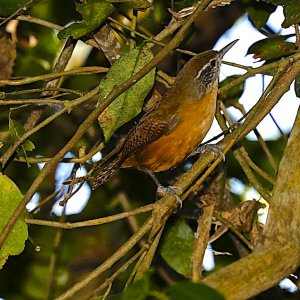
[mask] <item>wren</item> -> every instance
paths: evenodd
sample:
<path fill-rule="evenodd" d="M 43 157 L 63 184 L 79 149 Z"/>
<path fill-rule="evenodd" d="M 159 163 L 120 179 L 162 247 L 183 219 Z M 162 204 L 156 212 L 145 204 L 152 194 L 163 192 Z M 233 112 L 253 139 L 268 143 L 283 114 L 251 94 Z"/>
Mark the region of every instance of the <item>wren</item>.
<path fill-rule="evenodd" d="M 92 188 L 95 189 L 111 178 L 117 169 L 122 168 L 135 168 L 141 171 L 149 173 L 159 172 L 167 170 L 177 165 L 187 158 L 199 145 L 204 138 L 211 126 L 215 114 L 218 86 L 218 79 L 222 59 L 224 55 L 237 41 L 237 39 L 223 48 L 219 51 L 209 50 L 196 55 L 189 61 L 184 66 L 178 74 L 173 85 L 168 90 L 158 103 L 140 119 L 137 125 L 130 130 L 115 158 L 102 167 L 102 168 L 92 183 Z"/>

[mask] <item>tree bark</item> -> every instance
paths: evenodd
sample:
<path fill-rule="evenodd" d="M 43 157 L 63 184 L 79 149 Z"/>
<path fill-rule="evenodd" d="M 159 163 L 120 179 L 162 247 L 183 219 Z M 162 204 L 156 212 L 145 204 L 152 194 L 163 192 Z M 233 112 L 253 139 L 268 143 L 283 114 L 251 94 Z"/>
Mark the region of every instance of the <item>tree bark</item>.
<path fill-rule="evenodd" d="M 295 122 L 286 148 L 280 164 L 278 174 L 271 199 L 268 217 L 262 241 L 252 254 L 216 272 L 204 279 L 205 283 L 221 292 L 227 299 L 238 300 L 248 299 L 275 285 L 282 279 L 294 271 L 300 264 L 300 244 L 299 242 L 300 234 L 299 230 L 300 226 L 300 164 L 299 156 L 300 140 L 300 110 L 298 110 L 297 118 Z"/>

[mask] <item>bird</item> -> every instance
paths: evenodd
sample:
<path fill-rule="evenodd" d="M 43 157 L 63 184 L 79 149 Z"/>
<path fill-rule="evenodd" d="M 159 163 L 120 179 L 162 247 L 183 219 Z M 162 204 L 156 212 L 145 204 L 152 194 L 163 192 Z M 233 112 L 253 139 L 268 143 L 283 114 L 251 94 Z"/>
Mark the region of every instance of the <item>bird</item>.
<path fill-rule="evenodd" d="M 119 168 L 134 168 L 151 175 L 155 182 L 160 185 L 155 176 L 154 173 L 165 171 L 174 167 L 186 159 L 200 144 L 206 135 L 212 124 L 216 109 L 219 73 L 223 56 L 229 51 L 238 40 L 234 40 L 219 51 L 214 50 L 210 50 L 197 54 L 187 62 L 179 72 L 173 84 L 157 104 L 145 114 L 133 128 L 128 133 L 115 156 L 102 165 L 98 174 L 91 182 L 93 190 L 102 185 L 110 179 Z"/>

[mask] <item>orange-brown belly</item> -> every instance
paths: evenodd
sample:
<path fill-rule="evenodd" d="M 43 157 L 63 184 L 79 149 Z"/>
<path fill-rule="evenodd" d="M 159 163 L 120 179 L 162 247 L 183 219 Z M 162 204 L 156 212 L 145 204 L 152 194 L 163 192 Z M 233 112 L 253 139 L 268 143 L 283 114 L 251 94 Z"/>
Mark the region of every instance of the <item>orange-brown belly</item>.
<path fill-rule="evenodd" d="M 128 168 L 133 167 L 145 172 L 159 172 L 167 170 L 173 167 L 182 161 L 198 146 L 205 136 L 211 126 L 214 117 L 216 104 L 216 95 L 211 95 L 209 96 L 205 96 L 202 100 L 182 105 L 177 111 L 176 113 L 180 121 L 170 133 L 161 137 L 152 143 L 146 146 L 138 152 L 126 159 L 121 166 L 123 168 Z"/>

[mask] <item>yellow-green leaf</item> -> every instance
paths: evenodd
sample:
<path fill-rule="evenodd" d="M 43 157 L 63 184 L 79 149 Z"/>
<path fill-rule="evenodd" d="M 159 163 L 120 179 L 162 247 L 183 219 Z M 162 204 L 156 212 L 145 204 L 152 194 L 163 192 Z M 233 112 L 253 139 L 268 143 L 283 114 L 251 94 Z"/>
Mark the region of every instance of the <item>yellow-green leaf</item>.
<path fill-rule="evenodd" d="M 254 43 L 248 50 L 247 54 L 254 54 L 254 58 L 260 58 L 263 60 L 272 60 L 287 56 L 293 54 L 295 51 L 295 44 L 290 42 L 286 42 L 285 40 L 290 37 L 295 35 L 292 34 L 283 36 L 276 35 L 266 38 Z"/>
<path fill-rule="evenodd" d="M 145 76 L 113 101 L 100 116 L 98 120 L 102 129 L 106 141 L 108 141 L 112 135 L 117 129 L 140 113 L 143 105 L 144 100 L 154 84 L 155 74 L 155 70 L 153 70 Z M 112 66 L 105 79 L 101 81 L 100 85 L 99 100 L 99 106 L 105 98 L 112 90 L 115 86 L 122 83 L 131 77 L 144 66 L 153 58 L 152 52 L 146 47 L 143 48 L 139 47 L 131 50 L 120 57 Z"/>
<path fill-rule="evenodd" d="M 186 222 L 182 220 L 180 220 L 173 226 L 169 230 L 164 237 L 160 252 L 165 261 L 167 262 L 170 267 L 180 274 L 188 278 L 191 276 L 191 264 L 193 251 L 194 239 L 194 235 L 192 230 Z"/>
<path fill-rule="evenodd" d="M 96 29 L 100 24 L 104 22 L 109 15 L 114 11 L 114 6 L 110 3 L 104 0 L 91 0 L 86 3 L 81 4 L 76 7 L 76 10 L 82 15 L 83 21 L 74 23 L 59 32 L 58 36 L 60 39 L 65 38 L 68 36 L 72 36 L 75 38 L 79 38 Z"/>
<path fill-rule="evenodd" d="M 23 197 L 17 186 L 15 184 L 10 178 L 0 173 L 0 211 L 1 215 L 0 222 L 0 231 L 2 231 L 4 227 L 14 212 Z M 24 249 L 26 241 L 28 237 L 28 233 L 27 226 L 25 222 L 25 213 L 20 216 L 20 217 L 14 226 L 7 239 L 3 247 L 0 251 L 0 269 L 4 265 L 9 255 L 17 255 L 21 253 Z"/>
<path fill-rule="evenodd" d="M 9 116 L 9 130 L 12 142 L 12 143 L 16 142 L 19 138 L 21 136 L 25 133 L 25 130 L 23 126 L 18 122 L 14 120 Z M 17 150 L 18 155 L 21 156 L 27 157 L 26 152 L 27 151 L 33 151 L 35 148 L 34 144 L 29 140 L 28 140 L 21 146 L 21 150 Z M 28 166 L 30 166 L 29 163 Z"/>

